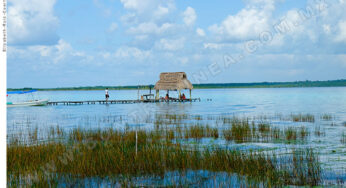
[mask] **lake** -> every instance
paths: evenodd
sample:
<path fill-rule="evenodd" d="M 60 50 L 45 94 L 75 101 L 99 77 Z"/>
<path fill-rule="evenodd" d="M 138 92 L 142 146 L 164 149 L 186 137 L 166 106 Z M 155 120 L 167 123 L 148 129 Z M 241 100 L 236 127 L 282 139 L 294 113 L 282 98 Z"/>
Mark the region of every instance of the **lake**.
<path fill-rule="evenodd" d="M 279 128 L 304 126 L 310 133 L 306 141 L 294 143 L 276 142 L 249 142 L 243 143 L 227 142 L 222 139 L 211 140 L 206 138 L 201 141 L 203 145 L 215 144 L 230 148 L 243 150 L 256 149 L 281 152 L 286 152 L 287 148 L 313 148 L 318 151 L 326 180 L 340 178 L 346 181 L 346 148 L 343 139 L 346 132 L 346 87 L 332 87 L 328 88 L 260 88 L 228 89 L 200 89 L 192 91 L 192 98 L 200 98 L 201 102 L 171 103 L 110 104 L 106 105 L 99 104 L 91 105 L 66 105 L 35 107 L 21 107 L 7 108 L 7 130 L 8 138 L 19 134 L 23 135 L 32 129 L 38 129 L 41 140 L 47 139 L 43 130 L 57 126 L 67 131 L 77 128 L 91 129 L 122 128 L 129 126 L 135 129 L 151 129 L 155 125 L 144 119 L 151 118 L 153 114 L 182 114 L 194 117 L 199 116 L 206 118 L 219 116 L 252 118 L 258 121 L 266 121 Z M 104 91 L 39 91 L 36 96 L 41 99 L 46 98 L 52 101 L 104 100 Z M 138 99 L 138 90 L 110 90 L 110 100 L 131 99 Z M 298 114 L 309 114 L 314 116 L 314 121 L 293 121 L 289 118 Z M 11 96 L 10 100 L 25 100 L 26 96 Z M 173 97 L 178 96 L 177 92 L 171 91 L 169 96 Z M 148 90 L 141 90 L 139 95 L 148 94 Z M 159 95 L 163 96 L 167 93 L 162 91 Z M 188 91 L 184 91 L 185 95 L 189 96 Z"/>

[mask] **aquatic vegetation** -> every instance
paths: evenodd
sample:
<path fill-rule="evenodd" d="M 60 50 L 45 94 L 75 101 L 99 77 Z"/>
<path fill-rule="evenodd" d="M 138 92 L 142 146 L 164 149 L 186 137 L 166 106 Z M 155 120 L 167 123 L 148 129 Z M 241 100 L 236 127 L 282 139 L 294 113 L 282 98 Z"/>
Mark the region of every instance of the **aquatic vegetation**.
<path fill-rule="evenodd" d="M 311 114 L 291 114 L 292 121 L 297 122 L 315 122 L 315 116 Z"/>
<path fill-rule="evenodd" d="M 231 133 L 230 137 L 233 138 L 231 139 L 237 142 L 243 142 L 248 141 L 250 140 L 252 136 L 250 127 L 249 122 L 247 119 L 243 120 L 233 119 L 231 123 L 231 128 L 230 133 Z"/>
<path fill-rule="evenodd" d="M 282 132 L 279 128 L 273 127 L 275 128 L 271 128 L 270 135 L 270 137 L 277 140 L 281 138 L 283 133 Z"/>
<path fill-rule="evenodd" d="M 260 133 L 266 134 L 270 132 L 270 125 L 271 124 L 262 122 L 258 124 L 258 128 Z"/>
<path fill-rule="evenodd" d="M 298 139 L 302 140 L 306 139 L 309 134 L 308 129 L 307 131 L 306 127 L 294 128 L 296 127 L 288 127 L 288 128 L 284 130 L 284 131 L 286 138 L 288 141 L 293 140 L 298 140 Z"/>
<path fill-rule="evenodd" d="M 294 128 L 290 127 L 286 129 L 285 130 L 286 139 L 288 140 L 297 140 L 297 133 Z"/>
<path fill-rule="evenodd" d="M 252 121 L 250 125 L 249 119 L 234 119 L 231 124 L 231 127 L 223 130 L 223 137 L 228 141 L 235 141 L 236 143 L 251 142 L 267 142 L 275 140 L 288 140 L 286 141 L 299 140 L 304 141 L 308 136 L 310 134 L 306 127 L 290 127 L 282 131 L 276 127 L 272 127 L 269 123 L 261 122 L 257 124 Z"/>
<path fill-rule="evenodd" d="M 269 185 L 318 185 L 321 181 L 321 170 L 318 157 L 312 149 L 295 151 L 285 156 L 278 156 L 273 153 L 249 152 L 243 152 L 235 150 L 223 149 L 212 147 L 208 147 L 201 150 L 196 148 L 166 142 L 164 137 L 157 130 L 149 131 L 140 130 L 134 131 L 124 131 L 110 129 L 106 130 L 83 130 L 77 129 L 72 131 L 68 134 L 69 141 L 65 143 L 46 143 L 35 145 L 23 145 L 9 144 L 7 147 L 8 152 L 7 169 L 8 174 L 7 178 L 10 186 L 14 186 L 19 185 L 22 181 L 23 177 L 33 176 L 34 183 L 52 186 L 61 178 L 65 175 L 70 175 L 75 178 L 96 177 L 109 177 L 117 175 L 141 176 L 142 175 L 157 175 L 161 176 L 170 171 L 203 170 L 235 173 L 246 176 L 260 182 L 265 182 Z"/>
<path fill-rule="evenodd" d="M 330 114 L 323 114 L 321 117 L 322 120 L 329 121 L 333 119 L 332 115 Z"/>
<path fill-rule="evenodd" d="M 185 132 L 184 134 L 186 139 L 191 138 L 202 139 L 200 138 L 209 137 L 218 138 L 219 136 L 218 130 L 217 128 L 213 128 L 208 125 L 205 126 L 197 124 L 198 125 L 193 125 L 185 128 Z"/>
<path fill-rule="evenodd" d="M 344 131 L 341 137 L 341 143 L 346 144 L 346 135 Z"/>
<path fill-rule="evenodd" d="M 300 137 L 302 139 L 308 138 L 307 137 L 309 134 L 309 132 L 306 127 L 301 127 L 299 131 Z"/>
<path fill-rule="evenodd" d="M 79 181 L 91 178 L 109 178 L 115 181 L 118 185 L 127 186 L 139 186 L 135 177 L 144 177 L 146 182 L 150 181 L 150 177 L 161 178 L 168 173 L 176 172 L 197 171 L 201 170 L 211 172 L 233 173 L 245 178 L 248 182 L 256 182 L 265 187 L 280 187 L 286 185 L 324 185 L 322 169 L 318 155 L 305 144 L 319 136 L 325 135 L 325 131 L 321 127 L 318 121 L 308 126 L 292 122 L 293 115 L 285 115 L 251 117 L 228 115 L 212 115 L 160 114 L 144 115 L 137 123 L 149 124 L 144 127 L 132 127 L 133 122 L 128 122 L 128 117 L 111 115 L 99 118 L 95 117 L 87 117 L 80 121 L 80 128 L 63 129 L 58 125 L 48 126 L 44 129 L 33 126 L 13 134 L 7 134 L 8 168 L 8 179 L 10 186 L 16 187 L 24 184 L 23 182 L 36 186 L 61 186 L 62 182 Z M 285 151 L 270 148 L 264 149 L 267 145 L 276 145 L 274 144 L 288 146 Z M 96 128 L 92 127 L 93 122 L 105 122 L 108 127 Z M 340 137 L 338 133 L 336 142 L 345 144 L 346 137 L 344 132 Z M 312 122 L 304 115 L 299 115 L 296 122 Z M 124 179 L 118 179 L 119 176 L 129 177 Z M 123 124 L 112 124 L 117 121 Z M 263 147 L 261 143 L 269 143 Z M 297 147 L 302 149 L 288 149 Z M 251 149 L 245 149 L 248 145 Z M 321 139 L 315 140 L 320 143 Z M 88 125 L 86 129 L 83 125 Z"/>
<path fill-rule="evenodd" d="M 316 126 L 318 127 L 315 127 L 314 131 L 314 135 L 319 137 L 320 136 L 324 136 L 325 134 L 326 133 L 322 131 L 320 126 Z"/>
<path fill-rule="evenodd" d="M 195 118 L 195 120 L 202 120 L 202 116 L 200 115 L 196 115 Z"/>

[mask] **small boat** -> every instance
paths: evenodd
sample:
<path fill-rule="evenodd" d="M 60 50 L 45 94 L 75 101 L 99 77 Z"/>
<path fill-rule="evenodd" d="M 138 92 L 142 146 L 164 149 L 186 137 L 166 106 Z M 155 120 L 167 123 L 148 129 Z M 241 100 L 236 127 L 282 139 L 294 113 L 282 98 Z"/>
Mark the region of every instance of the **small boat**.
<path fill-rule="evenodd" d="M 14 103 L 10 102 L 7 102 L 7 107 L 12 107 L 27 106 L 43 106 L 47 105 L 48 101 L 48 99 L 43 99 L 45 100 L 35 100 L 23 102 L 18 102 Z"/>
<path fill-rule="evenodd" d="M 43 106 L 47 105 L 47 104 L 49 100 L 47 99 L 42 99 L 38 100 L 34 99 L 33 100 L 29 100 L 21 102 L 7 102 L 7 107 L 15 107 L 32 106 Z M 26 94 L 35 92 L 38 90 L 32 90 L 28 91 L 15 91 L 7 92 L 7 96 L 13 94 Z"/>

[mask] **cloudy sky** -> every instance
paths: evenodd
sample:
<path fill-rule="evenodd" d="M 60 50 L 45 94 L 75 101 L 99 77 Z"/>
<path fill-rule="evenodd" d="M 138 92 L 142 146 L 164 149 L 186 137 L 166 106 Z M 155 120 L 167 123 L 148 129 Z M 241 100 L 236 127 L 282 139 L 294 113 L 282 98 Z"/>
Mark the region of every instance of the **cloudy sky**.
<path fill-rule="evenodd" d="M 48 87 L 149 84 L 157 82 L 160 72 L 185 71 L 192 83 L 218 83 L 241 82 L 315 80 L 346 79 L 346 0 L 311 1 L 307 0 L 244 0 L 235 1 L 225 0 L 211 1 L 189 0 L 8 0 L 8 59 L 7 63 L 8 87 Z"/>

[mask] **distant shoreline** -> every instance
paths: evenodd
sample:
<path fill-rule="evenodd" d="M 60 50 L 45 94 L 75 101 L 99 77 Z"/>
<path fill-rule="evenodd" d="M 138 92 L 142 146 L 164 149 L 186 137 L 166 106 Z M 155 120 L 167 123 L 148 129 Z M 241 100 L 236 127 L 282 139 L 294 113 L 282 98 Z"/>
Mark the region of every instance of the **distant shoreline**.
<path fill-rule="evenodd" d="M 346 87 L 346 79 L 339 80 L 317 81 L 307 81 L 285 82 L 267 82 L 245 83 L 219 83 L 197 84 L 193 84 L 194 89 L 213 89 L 236 88 L 287 88 L 310 87 Z M 7 91 L 29 90 L 48 91 L 53 91 L 86 90 L 103 90 L 107 88 L 110 90 L 137 90 L 139 86 L 82 86 L 78 87 L 70 87 L 48 88 L 8 88 Z M 139 89 L 149 89 L 149 85 L 141 85 Z M 151 86 L 153 90 L 154 85 Z"/>

